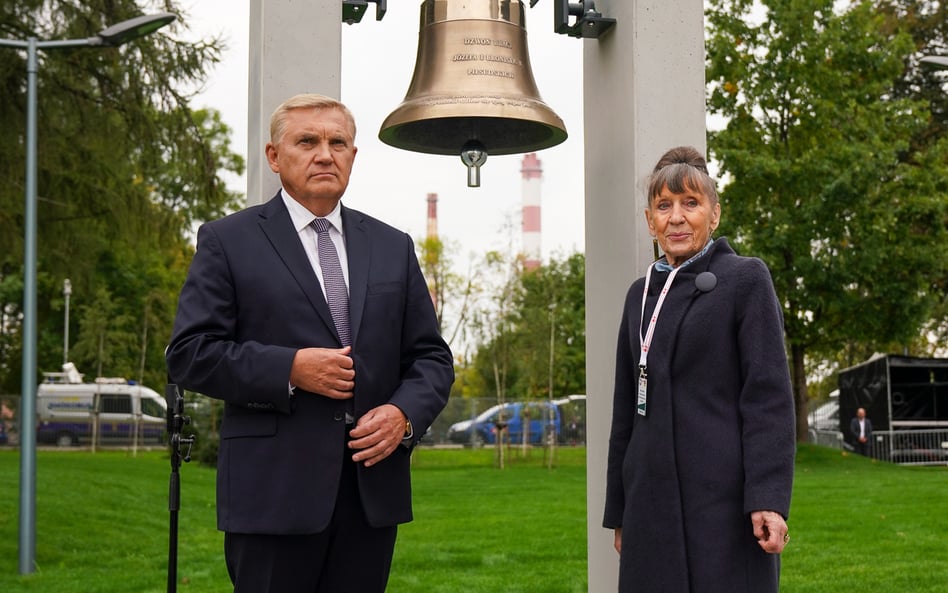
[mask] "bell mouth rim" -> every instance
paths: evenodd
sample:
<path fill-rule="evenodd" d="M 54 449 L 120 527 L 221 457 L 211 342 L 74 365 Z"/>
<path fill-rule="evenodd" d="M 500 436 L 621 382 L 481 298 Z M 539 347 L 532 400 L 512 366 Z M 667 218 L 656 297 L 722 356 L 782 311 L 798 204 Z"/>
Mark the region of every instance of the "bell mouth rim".
<path fill-rule="evenodd" d="M 378 137 L 385 144 L 405 150 L 427 154 L 459 156 L 465 143 L 478 139 L 484 146 L 488 155 L 499 156 L 532 152 L 556 146 L 568 139 L 568 133 L 558 118 L 559 125 L 534 118 L 473 115 L 455 115 L 422 118 L 390 123 L 393 113 L 381 126 Z M 513 140 L 499 139 L 497 135 L 488 133 L 482 136 L 478 133 L 464 134 L 462 130 L 469 127 L 479 130 L 481 121 L 496 124 L 512 131 Z"/>

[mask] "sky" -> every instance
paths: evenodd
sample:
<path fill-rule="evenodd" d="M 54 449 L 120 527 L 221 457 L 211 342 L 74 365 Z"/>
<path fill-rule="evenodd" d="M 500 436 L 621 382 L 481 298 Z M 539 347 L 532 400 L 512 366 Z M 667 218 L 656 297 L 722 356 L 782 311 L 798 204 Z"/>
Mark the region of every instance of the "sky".
<path fill-rule="evenodd" d="M 344 203 L 379 218 L 419 239 L 427 232 L 427 193 L 438 193 L 438 233 L 450 248 L 455 248 L 455 264 L 462 266 L 488 250 L 520 251 L 522 180 L 520 172 L 523 155 L 490 156 L 481 170 L 481 188 L 467 188 L 466 169 L 458 157 L 420 154 L 388 146 L 377 139 L 381 123 L 404 99 L 414 68 L 417 49 L 420 0 L 390 0 L 383 21 L 376 21 L 373 2 L 361 23 L 342 26 L 342 100 L 354 114 L 358 129 L 356 144 L 359 150 Z M 531 9 L 525 0 L 528 48 L 533 73 L 542 98 L 564 121 L 569 136 L 565 143 L 537 152 L 543 169 L 541 192 L 542 258 L 561 257 L 584 249 L 584 197 L 582 53 L 584 41 L 553 32 L 553 3 L 543 1 Z M 221 62 L 208 72 L 206 84 L 192 102 L 192 107 L 217 109 L 232 132 L 232 150 L 247 156 L 247 89 L 249 0 L 182 0 L 183 22 L 191 31 L 178 30 L 178 37 L 194 40 L 220 36 L 226 45 Z M 246 178 L 226 178 L 231 189 L 246 193 Z"/>

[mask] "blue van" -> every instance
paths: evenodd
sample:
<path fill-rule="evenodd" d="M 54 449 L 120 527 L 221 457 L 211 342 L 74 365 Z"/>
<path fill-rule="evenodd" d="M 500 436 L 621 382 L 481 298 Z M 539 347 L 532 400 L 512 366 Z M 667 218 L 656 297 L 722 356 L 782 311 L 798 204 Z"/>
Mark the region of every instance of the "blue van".
<path fill-rule="evenodd" d="M 470 446 L 480 446 L 497 443 L 498 429 L 502 429 L 502 442 L 512 444 L 523 443 L 526 426 L 526 439 L 529 444 L 536 445 L 546 444 L 549 434 L 554 434 L 560 439 L 561 420 L 559 407 L 547 401 L 531 401 L 529 402 L 511 402 L 492 406 L 474 418 L 456 423 L 450 426 L 447 433 L 447 441 Z"/>

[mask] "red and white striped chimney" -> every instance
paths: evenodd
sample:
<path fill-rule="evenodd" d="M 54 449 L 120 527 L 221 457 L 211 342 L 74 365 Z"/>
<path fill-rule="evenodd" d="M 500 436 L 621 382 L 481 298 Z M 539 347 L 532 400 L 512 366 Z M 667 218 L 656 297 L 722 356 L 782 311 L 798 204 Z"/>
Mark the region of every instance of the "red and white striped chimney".
<path fill-rule="evenodd" d="M 437 238 L 438 234 L 437 226 L 437 209 L 438 193 L 427 193 L 427 238 Z"/>
<path fill-rule="evenodd" d="M 427 193 L 427 239 L 437 239 L 438 235 L 437 206 L 438 193 Z M 437 277 L 428 277 L 429 287 L 429 294 L 436 311 L 438 308 L 438 299 L 436 287 Z"/>
<path fill-rule="evenodd" d="M 524 258 L 524 266 L 526 270 L 532 270 L 538 268 L 541 264 L 541 189 L 542 172 L 541 163 L 535 153 L 528 153 L 523 158 L 521 171 L 522 177 L 522 251 Z"/>

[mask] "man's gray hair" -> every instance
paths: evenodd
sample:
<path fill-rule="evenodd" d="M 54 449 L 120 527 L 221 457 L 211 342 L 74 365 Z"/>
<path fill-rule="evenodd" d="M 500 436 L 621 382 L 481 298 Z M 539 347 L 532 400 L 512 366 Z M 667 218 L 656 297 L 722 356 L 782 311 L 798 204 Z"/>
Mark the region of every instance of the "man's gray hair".
<path fill-rule="evenodd" d="M 348 108 L 341 102 L 333 98 L 319 94 L 311 93 L 296 95 L 286 100 L 273 112 L 270 122 L 270 141 L 274 144 L 278 144 L 286 129 L 286 115 L 290 110 L 311 108 L 316 109 L 337 109 L 344 115 L 350 127 L 351 134 L 354 141 L 356 130 L 354 117 Z"/>

